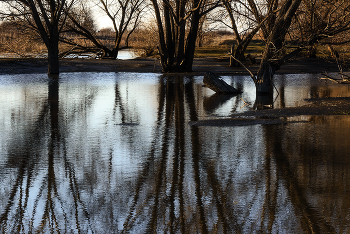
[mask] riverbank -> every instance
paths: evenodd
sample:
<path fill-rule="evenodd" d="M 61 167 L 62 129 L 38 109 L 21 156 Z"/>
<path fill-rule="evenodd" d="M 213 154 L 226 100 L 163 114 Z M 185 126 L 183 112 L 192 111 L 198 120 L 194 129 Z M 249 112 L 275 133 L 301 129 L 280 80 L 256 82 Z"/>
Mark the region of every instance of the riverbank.
<path fill-rule="evenodd" d="M 196 121 L 190 122 L 190 125 L 197 126 L 243 126 L 261 124 L 275 124 L 298 123 L 302 123 L 311 122 L 314 120 L 312 118 L 308 120 L 298 120 L 290 119 L 290 117 L 303 116 L 318 116 L 341 115 L 350 115 L 350 97 L 341 97 L 337 98 L 315 98 L 305 100 L 310 103 L 303 106 L 297 107 L 293 107 L 277 109 L 270 109 L 249 111 L 237 114 L 233 114 L 230 118 L 216 119 L 212 119 Z"/>
<path fill-rule="evenodd" d="M 162 71 L 160 61 L 153 58 L 136 58 L 138 59 L 126 60 L 90 59 L 64 59 L 60 60 L 60 73 L 73 72 L 126 72 L 149 73 L 161 73 Z M 283 65 L 277 74 L 295 74 L 310 73 L 335 72 L 339 71 L 337 64 L 334 62 L 322 59 L 318 59 L 301 57 L 297 57 Z M 0 74 L 17 74 L 26 73 L 28 74 L 47 73 L 47 59 L 20 58 L 0 58 Z M 247 71 L 240 67 L 229 67 L 229 58 L 195 58 L 193 65 L 193 72 L 185 74 L 192 75 L 203 75 L 204 73 L 209 71 L 217 73 L 221 75 L 248 75 Z M 254 73 L 256 73 L 258 69 L 258 65 L 247 65 L 250 70 Z M 344 70 L 349 71 L 350 63 L 344 65 Z"/>

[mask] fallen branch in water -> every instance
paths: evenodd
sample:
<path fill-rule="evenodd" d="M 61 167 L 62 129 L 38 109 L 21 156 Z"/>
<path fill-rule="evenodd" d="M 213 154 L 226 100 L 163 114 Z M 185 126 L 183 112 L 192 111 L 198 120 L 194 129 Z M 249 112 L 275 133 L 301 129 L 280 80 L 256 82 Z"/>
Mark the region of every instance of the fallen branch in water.
<path fill-rule="evenodd" d="M 250 102 L 246 102 L 243 98 L 239 98 L 244 102 L 244 105 L 240 108 L 244 108 L 243 107 L 251 105 L 251 103 Z"/>
<path fill-rule="evenodd" d="M 220 80 L 220 76 L 212 72 L 207 72 L 204 77 L 203 82 L 205 85 L 207 87 L 211 89 L 217 93 L 225 93 L 236 94 L 240 93 L 240 91 L 229 85 L 224 81 L 221 78 Z"/>

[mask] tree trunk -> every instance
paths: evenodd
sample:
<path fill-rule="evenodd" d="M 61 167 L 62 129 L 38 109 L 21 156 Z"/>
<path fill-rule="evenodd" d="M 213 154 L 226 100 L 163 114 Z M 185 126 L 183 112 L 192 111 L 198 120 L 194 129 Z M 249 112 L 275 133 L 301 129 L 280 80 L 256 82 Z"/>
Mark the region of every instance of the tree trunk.
<path fill-rule="evenodd" d="M 316 58 L 317 50 L 315 43 L 314 45 L 310 46 L 308 49 L 308 56 L 311 58 Z"/>
<path fill-rule="evenodd" d="M 59 59 L 58 38 L 58 32 L 57 34 L 57 38 L 56 35 L 52 35 L 50 39 L 50 43 L 48 47 L 48 73 L 49 75 L 54 74 L 59 74 Z"/>
<path fill-rule="evenodd" d="M 112 53 L 112 57 L 111 55 L 112 59 L 117 59 L 119 53 L 119 49 L 120 48 L 116 47 L 114 49 L 113 47 Z"/>
<path fill-rule="evenodd" d="M 118 48 L 114 48 L 111 50 L 105 47 L 104 49 L 103 47 L 104 53 L 103 58 L 110 59 L 117 59 L 118 53 L 119 53 L 119 49 Z"/>
<path fill-rule="evenodd" d="M 199 22 L 201 17 L 200 14 L 200 7 L 198 7 L 193 13 L 191 22 L 191 26 L 189 34 L 188 34 L 186 46 L 185 59 L 183 66 L 182 65 L 184 71 L 188 72 L 192 71 L 192 67 L 194 58 L 195 49 L 199 26 Z M 194 2 L 194 6 L 201 4 L 200 1 L 196 0 Z"/>
<path fill-rule="evenodd" d="M 234 58 L 233 60 L 234 53 L 234 49 L 235 45 L 233 44 L 232 43 L 230 50 L 230 56 L 229 63 L 229 67 L 233 67 L 234 63 Z"/>
<path fill-rule="evenodd" d="M 231 52 L 236 59 L 240 61 L 244 61 L 246 60 L 244 55 L 246 47 L 243 46 L 241 41 L 241 43 L 238 44 L 237 48 L 233 51 Z M 240 62 L 239 64 L 236 60 L 233 60 L 231 66 L 234 67 L 238 67 L 240 66 Z"/>
<path fill-rule="evenodd" d="M 171 66 L 173 66 L 174 62 L 175 52 L 175 46 L 173 38 L 173 35 L 174 23 L 171 19 L 169 8 L 164 1 L 163 5 L 164 11 L 164 21 L 165 31 L 166 45 L 168 57 L 168 59 L 167 63 Z"/>
<path fill-rule="evenodd" d="M 166 1 L 163 1 L 162 15 L 157 0 L 151 0 L 154 8 L 154 13 L 156 17 L 159 37 L 159 46 L 158 48 L 161 60 L 162 72 L 188 72 L 192 71 L 192 65 L 193 63 L 197 37 L 198 36 L 199 22 L 200 18 L 205 14 L 200 12 L 203 10 L 204 4 L 202 0 L 182 1 L 171 1 L 173 5 Z M 193 8 L 191 11 L 191 17 L 185 17 L 185 10 L 187 10 L 186 6 L 190 1 Z M 186 25 L 190 25 L 190 29 L 186 30 Z M 162 19 L 163 16 L 164 22 Z"/>
<path fill-rule="evenodd" d="M 257 110 L 272 109 L 273 107 L 273 93 L 257 93 L 256 97 L 256 101 L 255 103 Z"/>
<path fill-rule="evenodd" d="M 178 65 L 181 65 L 182 61 L 183 63 L 184 55 L 185 38 L 186 30 L 185 25 L 183 22 L 178 28 L 178 37 L 177 50 L 176 48 L 177 54 L 177 61 L 176 61 Z"/>
<path fill-rule="evenodd" d="M 255 83 L 256 88 L 256 92 L 261 94 L 262 93 L 272 93 L 273 91 L 273 84 L 272 80 L 273 76 L 274 75 L 276 70 L 272 64 L 269 62 L 267 61 L 261 64 L 257 75 L 257 79 Z"/>
<path fill-rule="evenodd" d="M 286 1 L 279 12 L 279 14 L 271 30 L 267 40 L 260 66 L 258 71 L 257 78 L 255 82 L 256 88 L 257 93 L 273 93 L 273 85 L 272 78 L 275 73 L 285 61 L 289 59 L 289 57 L 293 56 L 294 52 L 298 52 L 298 49 L 280 59 L 282 50 L 286 35 L 291 24 L 292 19 L 302 0 L 286 0 Z"/>
<path fill-rule="evenodd" d="M 235 58 L 240 61 L 244 61 L 246 59 L 245 55 L 244 55 L 246 51 L 248 46 L 253 39 L 253 38 L 261 27 L 263 25 L 261 24 L 258 26 L 253 30 L 244 38 L 237 37 L 237 47 L 235 50 L 233 44 L 231 48 L 231 53 L 234 57 Z M 232 61 L 231 62 L 232 58 L 230 60 L 230 66 L 233 67 L 239 67 L 240 65 L 241 64 L 237 61 L 236 60 Z"/>
<path fill-rule="evenodd" d="M 160 10 L 157 0 L 151 0 L 151 1 L 153 5 L 154 11 L 156 18 L 158 30 L 159 40 L 159 45 L 158 50 L 160 57 L 162 69 L 163 72 L 168 72 L 171 70 L 168 66 L 167 62 L 168 60 L 168 56 L 165 39 L 163 25 Z"/>

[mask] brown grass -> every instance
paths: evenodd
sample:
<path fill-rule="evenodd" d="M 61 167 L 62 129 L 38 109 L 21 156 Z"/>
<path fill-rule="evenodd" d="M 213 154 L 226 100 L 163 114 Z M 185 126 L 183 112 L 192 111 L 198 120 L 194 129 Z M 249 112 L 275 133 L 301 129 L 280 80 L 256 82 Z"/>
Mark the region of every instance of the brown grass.
<path fill-rule="evenodd" d="M 9 53 L 14 55 L 17 57 L 33 57 L 37 55 L 46 55 L 47 50 L 41 39 L 39 39 L 36 35 L 24 34 L 12 24 L 0 24 L 0 53 Z M 227 32 L 208 32 L 210 33 L 205 33 L 202 42 L 202 47 L 197 47 L 195 53 L 195 57 L 227 57 L 232 43 L 235 43 L 233 35 Z M 157 56 L 158 34 L 155 26 L 151 26 L 148 28 L 136 30 L 129 38 L 129 46 L 141 51 L 139 56 L 146 57 L 152 57 Z M 65 37 L 71 41 L 72 45 L 60 43 L 59 47 L 61 53 L 67 51 L 79 51 L 79 46 L 93 48 L 94 46 L 91 41 L 75 35 L 66 34 Z M 114 45 L 114 32 L 109 29 L 104 29 L 96 33 L 98 38 L 105 46 L 112 48 Z M 264 48 L 264 42 L 256 38 L 248 47 L 246 53 L 249 53 L 256 57 L 261 55 Z M 345 60 L 348 61 L 350 57 L 350 44 L 348 45 L 344 45 L 334 46 L 340 56 L 341 61 Z M 317 45 L 317 57 L 325 59 L 331 59 L 332 55 L 326 45 Z M 120 45 L 125 46 L 126 35 L 125 34 Z M 304 57 L 308 54 L 304 53 Z"/>

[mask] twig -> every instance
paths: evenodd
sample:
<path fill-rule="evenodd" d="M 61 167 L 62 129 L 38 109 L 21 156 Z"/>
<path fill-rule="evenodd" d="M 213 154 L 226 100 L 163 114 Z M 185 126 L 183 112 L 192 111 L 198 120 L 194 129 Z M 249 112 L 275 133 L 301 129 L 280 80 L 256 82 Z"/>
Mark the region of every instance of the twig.
<path fill-rule="evenodd" d="M 240 108 L 242 108 L 247 105 L 248 106 L 252 104 L 248 102 L 245 102 L 243 98 L 239 98 L 244 102 L 244 105 Z"/>
<path fill-rule="evenodd" d="M 340 82 L 338 81 L 333 78 L 325 77 L 319 78 L 322 80 L 328 80 L 338 83 Z"/>
<path fill-rule="evenodd" d="M 14 53 L 20 56 L 21 57 L 25 57 L 23 58 L 30 57 L 13 49 L 12 48 L 12 47 L 7 40 L 6 42 L 5 40 L 5 43 L 7 46 L 10 52 Z"/>
<path fill-rule="evenodd" d="M 337 83 L 341 83 L 337 80 L 341 80 L 342 79 L 337 79 L 330 76 L 325 72 L 321 74 L 325 76 L 326 77 L 322 77 L 319 79 L 324 80 L 330 80 Z"/>
<path fill-rule="evenodd" d="M 230 53 L 229 55 L 236 61 L 247 71 L 248 71 L 248 72 L 253 80 L 254 80 L 254 83 L 256 81 L 256 77 L 254 75 L 242 62 L 237 59 Z"/>
<path fill-rule="evenodd" d="M 67 55 L 71 52 L 77 47 L 80 46 L 78 43 L 69 50 L 61 54 L 61 57 L 63 57 Z"/>

